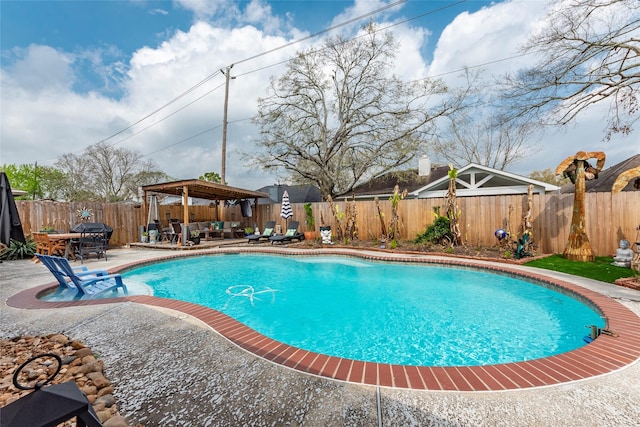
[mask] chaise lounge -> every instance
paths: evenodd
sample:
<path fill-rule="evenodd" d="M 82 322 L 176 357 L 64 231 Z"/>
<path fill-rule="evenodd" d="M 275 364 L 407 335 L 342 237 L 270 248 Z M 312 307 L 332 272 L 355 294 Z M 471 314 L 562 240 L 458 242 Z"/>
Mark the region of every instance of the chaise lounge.
<path fill-rule="evenodd" d="M 291 242 L 295 240 L 301 241 L 304 240 L 304 234 L 298 231 L 299 221 L 291 221 L 288 225 L 286 231 L 284 235 L 275 235 L 268 238 L 272 245 L 278 243 L 283 244 L 287 242 Z"/>
<path fill-rule="evenodd" d="M 267 242 L 273 234 L 276 223 L 275 221 L 267 221 L 263 230 L 262 234 L 248 236 L 248 243 L 259 243 L 263 241 Z"/>

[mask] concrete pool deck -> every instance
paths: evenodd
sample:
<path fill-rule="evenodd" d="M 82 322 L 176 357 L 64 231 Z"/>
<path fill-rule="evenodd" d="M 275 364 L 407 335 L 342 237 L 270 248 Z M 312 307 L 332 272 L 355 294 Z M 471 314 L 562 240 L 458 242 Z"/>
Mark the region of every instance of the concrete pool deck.
<path fill-rule="evenodd" d="M 6 300 L 25 290 L 51 283 L 52 277 L 46 268 L 28 261 L 13 261 L 0 264 L 2 297 L 0 334 L 4 337 L 58 333 L 64 333 L 87 344 L 105 361 L 107 375 L 114 385 L 119 407 L 129 420 L 147 425 L 368 425 L 538 425 L 615 426 L 638 425 L 640 392 L 640 365 L 637 360 L 606 374 L 550 386 L 527 388 L 511 391 L 440 391 L 412 390 L 338 381 L 297 371 L 253 355 L 220 336 L 199 320 L 181 312 L 130 302 L 35 310 L 19 309 L 7 306 Z M 636 314 L 640 314 L 640 291 L 545 271 L 545 275 L 573 283 L 617 301 Z M 108 262 L 91 260 L 87 267 L 114 269 L 140 261 L 166 255 L 157 251 L 137 249 L 110 250 Z M 534 274 L 537 270 L 508 265 Z"/>

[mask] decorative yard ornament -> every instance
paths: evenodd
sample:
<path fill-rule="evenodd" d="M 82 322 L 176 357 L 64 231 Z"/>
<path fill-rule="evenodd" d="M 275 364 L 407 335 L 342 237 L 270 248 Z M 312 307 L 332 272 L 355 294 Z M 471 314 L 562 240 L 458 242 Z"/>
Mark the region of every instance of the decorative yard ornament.
<path fill-rule="evenodd" d="M 586 232 L 585 219 L 585 180 L 591 180 L 597 178 L 604 165 L 606 157 L 605 152 L 586 152 L 580 151 L 574 156 L 569 157 L 559 164 L 556 170 L 556 175 L 562 174 L 566 177 L 570 178 L 571 182 L 575 184 L 574 199 L 574 203 L 571 226 L 567 244 L 563 253 L 563 257 L 570 260 L 588 262 L 594 261 L 595 257 Z M 588 163 L 588 160 L 593 158 L 597 159 L 597 163 L 595 168 Z"/>
<path fill-rule="evenodd" d="M 320 228 L 320 232 L 322 240 L 322 244 L 333 244 L 331 237 L 332 232 L 330 226 L 321 226 Z"/>
<path fill-rule="evenodd" d="M 630 248 L 629 240 L 622 239 L 619 243 L 619 247 L 616 252 L 616 255 L 613 259 L 612 265 L 620 267 L 630 268 L 634 256 L 634 252 Z"/>
<path fill-rule="evenodd" d="M 77 213 L 77 216 L 80 220 L 88 223 L 93 215 L 92 209 L 85 207 L 81 208 L 83 209 L 78 209 L 76 215 Z"/>
<path fill-rule="evenodd" d="M 612 187 L 612 194 L 619 193 L 622 189 L 626 187 L 631 179 L 635 178 L 634 185 L 633 185 L 635 189 L 640 189 L 640 167 L 636 167 L 621 173 L 616 179 Z M 640 251 L 638 251 L 633 256 L 628 265 L 636 272 L 640 272 Z M 623 259 L 629 256 L 630 248 L 623 248 L 622 241 L 618 250 L 622 249 L 626 249 L 625 254 L 623 255 Z M 614 258 L 614 265 L 620 265 L 616 263 L 621 255 L 619 251 Z M 637 229 L 640 236 L 640 226 Z M 626 259 L 624 259 L 624 266 L 626 266 Z"/>
<path fill-rule="evenodd" d="M 624 188 L 625 188 L 631 179 L 636 178 L 634 184 L 634 188 L 638 189 L 640 186 L 640 166 L 628 170 L 620 174 L 616 179 L 612 187 L 612 194 L 618 193 Z"/>
<path fill-rule="evenodd" d="M 494 233 L 495 237 L 499 240 L 497 241 L 501 241 L 507 238 L 508 237 L 508 233 L 503 229 L 499 228 Z"/>
<path fill-rule="evenodd" d="M 452 237 L 451 245 L 456 246 L 461 244 L 461 234 L 459 224 L 460 213 L 456 198 L 456 180 L 458 171 L 450 163 L 448 172 L 449 180 L 449 185 L 446 197 L 447 209 L 447 216 L 450 222 L 450 229 Z"/>

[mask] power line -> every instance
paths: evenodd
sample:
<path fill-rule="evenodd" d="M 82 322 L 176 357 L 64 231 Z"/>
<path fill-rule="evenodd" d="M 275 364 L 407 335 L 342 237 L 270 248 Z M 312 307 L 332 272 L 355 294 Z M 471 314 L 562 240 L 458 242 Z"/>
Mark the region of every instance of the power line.
<path fill-rule="evenodd" d="M 369 17 L 407 2 L 409 0 L 401 0 L 319 31 L 308 36 L 293 41 L 253 56 L 234 62 L 240 64 L 289 47 L 339 28 Z M 107 141 L 128 130 L 173 104 L 209 81 L 219 74 L 225 74 L 218 70 L 189 88 L 160 107 L 123 129 L 100 141 Z M 111 145 L 116 145 L 138 135 L 190 106 L 221 87 L 222 84 L 180 108 L 172 113 L 167 115 L 143 129 Z M 465 0 L 460 1 L 402 20 L 375 30 L 376 32 L 385 30 L 444 10 L 466 2 Z M 528 55 L 522 54 L 492 61 L 437 75 L 414 80 L 414 82 L 431 78 L 435 78 L 462 71 L 466 69 L 480 67 Z M 149 154 L 149 155 L 187 141 L 221 127 L 217 126 L 208 130 L 182 140 Z M 239 74 L 235 77 L 246 75 L 288 62 L 289 59 Z M 345 43 L 365 36 L 361 35 L 345 41 Z"/>
<path fill-rule="evenodd" d="M 393 23 L 375 30 L 375 32 L 383 31 L 432 14 L 440 12 L 446 9 L 466 2 L 466 0 L 460 0 L 460 1 L 426 12 L 416 16 L 399 21 Z M 411 82 L 416 82 L 432 78 L 436 78 L 463 71 L 466 69 L 476 68 L 513 59 L 524 56 L 529 55 L 529 53 L 525 53 L 483 63 L 448 72 L 443 73 L 436 75 L 414 80 Z M 239 77 L 289 62 L 291 58 L 285 60 L 236 75 L 233 78 Z M 189 137 L 155 152 L 161 151 L 178 144 L 186 142 L 194 138 Z M 306 39 L 313 37 L 339 27 L 334 26 L 328 29 L 323 30 L 305 38 Z M 290 46 L 293 42 L 263 53 L 265 54 L 270 53 L 283 48 Z M 237 63 L 245 62 L 263 55 L 259 54 L 241 61 Z M 344 43 L 366 36 L 367 35 L 360 35 L 344 41 Z M 205 95 L 195 100 L 187 105 L 188 106 L 194 103 Z M 205 132 L 205 133 L 221 127 L 217 126 Z M 312 51 L 317 52 L 326 48 L 320 48 Z M 243 119 L 230 122 L 232 123 L 248 119 Z M 222 88 L 222 84 L 214 89 Z M 199 133 L 193 137 L 202 135 L 203 133 Z M 394 5 L 403 2 L 398 2 L 393 4 Z M 346 22 L 349 23 L 354 21 L 352 20 Z M 164 118 L 169 118 L 172 114 Z M 305 40 L 301 39 L 295 42 Z M 339 25 L 347 25 L 345 23 Z"/>
<path fill-rule="evenodd" d="M 148 157 L 159 152 L 166 150 L 170 148 L 188 141 L 212 131 L 221 128 L 222 124 L 216 126 L 203 131 L 191 136 L 185 138 L 176 142 L 144 155 L 142 157 Z M 237 119 L 238 120 L 229 121 L 228 124 L 231 124 L 249 120 L 253 120 L 250 116 L 249 118 Z"/>
<path fill-rule="evenodd" d="M 288 47 L 333 30 L 371 16 L 399 5 L 409 0 L 400 0 L 396 2 L 385 6 L 370 12 L 351 19 L 344 22 L 322 30 L 300 39 L 290 42 L 278 47 L 261 53 L 244 59 L 234 63 L 236 64 L 243 63 L 251 60 Z M 100 142 L 105 142 L 128 130 L 182 98 L 222 72 L 218 70 L 209 75 L 202 80 L 150 113 L 123 129 L 101 140 Z"/>
<path fill-rule="evenodd" d="M 147 157 L 172 147 L 183 143 L 203 135 L 219 128 L 223 125 L 221 124 L 211 128 L 210 128 L 199 133 L 183 139 L 167 146 L 155 151 L 149 153 L 143 156 Z"/>
<path fill-rule="evenodd" d="M 167 107 L 193 91 L 220 73 L 221 72 L 217 71 L 199 82 L 195 85 L 183 92 L 174 98 L 163 105 L 127 127 L 115 133 L 108 137 L 101 140 L 100 142 L 105 142 L 126 131 Z"/>
<path fill-rule="evenodd" d="M 220 84 L 220 85 L 207 92 L 175 111 L 163 117 L 157 121 L 150 125 L 138 131 L 115 143 L 110 146 L 112 147 L 125 141 L 149 129 L 150 128 L 155 126 L 170 117 L 185 109 L 203 98 L 213 92 L 222 87 L 225 84 Z"/>
<path fill-rule="evenodd" d="M 374 30 L 374 32 L 380 32 L 411 21 L 439 12 L 466 2 L 468 0 L 460 0 L 460 1 L 435 9 L 413 17 L 402 20 Z M 247 72 L 236 75 L 236 77 L 239 77 L 269 68 L 287 63 L 292 59 L 290 58 L 285 60 L 258 68 Z M 367 36 L 367 33 L 344 41 L 343 44 Z M 327 48 L 318 48 L 311 51 L 313 53 L 319 52 Z M 269 53 L 279 49 L 279 47 L 268 52 Z M 320 34 L 327 31 L 322 31 L 315 34 Z M 257 55 L 254 57 L 258 57 L 262 55 Z M 284 45 L 284 47 L 288 47 L 288 45 Z M 235 64 L 243 62 L 242 61 Z"/>
<path fill-rule="evenodd" d="M 291 46 L 316 37 L 319 35 L 329 32 L 333 30 L 350 24 L 392 8 L 408 1 L 409 0 L 401 0 L 380 8 L 338 24 L 319 31 L 308 36 L 290 42 L 272 49 L 236 62 L 233 64 L 240 64 L 260 57 L 277 51 Z M 467 0 L 462 0 L 463 2 Z"/>

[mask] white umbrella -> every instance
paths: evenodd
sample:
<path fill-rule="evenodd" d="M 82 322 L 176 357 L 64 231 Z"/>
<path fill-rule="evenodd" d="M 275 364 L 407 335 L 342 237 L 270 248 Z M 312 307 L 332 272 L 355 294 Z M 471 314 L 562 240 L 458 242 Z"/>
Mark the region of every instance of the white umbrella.
<path fill-rule="evenodd" d="M 293 216 L 293 214 L 290 203 L 289 198 L 288 192 L 284 191 L 282 198 L 281 207 L 281 211 L 280 216 L 286 220 L 291 217 Z"/>
<path fill-rule="evenodd" d="M 159 209 L 157 195 L 151 195 L 150 200 L 148 217 L 147 226 L 147 232 L 149 232 L 150 240 L 151 243 L 155 243 L 156 239 L 160 234 L 162 230 L 159 224 Z M 155 227 L 157 234 L 153 237 L 151 232 Z"/>

